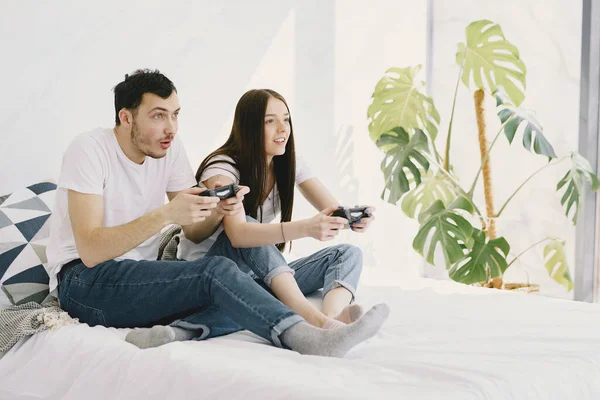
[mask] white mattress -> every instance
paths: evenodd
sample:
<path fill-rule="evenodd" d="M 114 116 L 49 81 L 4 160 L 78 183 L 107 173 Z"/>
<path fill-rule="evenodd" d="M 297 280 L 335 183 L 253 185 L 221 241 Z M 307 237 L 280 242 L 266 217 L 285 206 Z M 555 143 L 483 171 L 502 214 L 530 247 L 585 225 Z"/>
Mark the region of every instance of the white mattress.
<path fill-rule="evenodd" d="M 273 347 L 253 334 L 245 332 L 202 342 L 179 342 L 148 350 L 140 350 L 122 340 L 127 331 L 83 325 L 67 326 L 54 331 L 47 331 L 20 342 L 0 360 L 0 399 L 176 399 L 191 398 L 230 399 L 513 399 L 600 399 L 600 306 L 545 298 L 533 295 L 506 293 L 467 287 L 448 282 L 424 281 L 413 288 L 360 287 L 358 299 L 367 305 L 382 301 L 388 302 L 392 310 L 389 320 L 378 335 L 353 349 L 345 359 L 306 356 Z"/>

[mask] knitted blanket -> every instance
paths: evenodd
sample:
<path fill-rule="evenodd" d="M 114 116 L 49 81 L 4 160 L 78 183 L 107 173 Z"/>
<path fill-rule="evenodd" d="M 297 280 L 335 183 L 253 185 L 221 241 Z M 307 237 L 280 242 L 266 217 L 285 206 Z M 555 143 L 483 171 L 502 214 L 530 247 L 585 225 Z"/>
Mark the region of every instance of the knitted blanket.
<path fill-rule="evenodd" d="M 0 310 L 0 352 L 6 352 L 15 344 L 23 338 L 50 329 L 55 329 L 65 325 L 77 323 L 78 320 L 70 317 L 67 313 L 60 309 L 57 301 L 53 299 L 54 300 L 39 304 L 35 302 L 30 302 L 20 305 L 12 306 L 6 309 Z"/>

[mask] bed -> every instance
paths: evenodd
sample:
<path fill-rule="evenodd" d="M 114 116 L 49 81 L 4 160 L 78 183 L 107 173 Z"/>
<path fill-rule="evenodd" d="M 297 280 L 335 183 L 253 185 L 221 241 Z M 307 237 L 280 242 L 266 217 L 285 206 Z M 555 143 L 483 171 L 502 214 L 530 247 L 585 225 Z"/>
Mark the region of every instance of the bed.
<path fill-rule="evenodd" d="M 536 295 L 504 292 L 424 279 L 399 287 L 359 287 L 358 298 L 365 306 L 386 300 L 392 308 L 391 316 L 378 335 L 351 350 L 344 359 L 300 355 L 294 352 L 275 348 L 262 339 L 247 331 L 205 341 L 176 342 L 154 349 L 141 350 L 122 340 L 128 331 L 78 324 L 43 332 L 18 342 L 0 361 L 0 399 L 171 399 L 194 398 L 221 399 L 483 399 L 600 399 L 600 309 L 598 305 L 546 298 Z"/>

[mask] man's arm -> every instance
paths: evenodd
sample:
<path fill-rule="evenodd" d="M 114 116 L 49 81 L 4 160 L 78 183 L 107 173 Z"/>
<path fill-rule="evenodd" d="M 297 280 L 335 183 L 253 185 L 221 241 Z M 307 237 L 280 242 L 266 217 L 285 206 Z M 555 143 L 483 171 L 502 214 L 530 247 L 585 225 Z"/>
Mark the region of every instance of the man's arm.
<path fill-rule="evenodd" d="M 181 226 L 186 238 L 194 243 L 198 244 L 213 234 L 223 219 L 223 215 L 219 213 L 213 213 L 203 221 L 193 224 Z M 169 201 L 173 200 L 179 192 L 168 192 L 167 194 Z"/>
<path fill-rule="evenodd" d="M 158 232 L 165 226 L 172 223 L 176 223 L 183 226 L 202 221 L 211 214 L 212 209 L 216 207 L 215 198 L 196 196 L 202 189 L 195 188 L 182 191 L 167 204 L 151 212 L 128 223 L 113 227 L 102 227 L 104 203 L 102 195 L 88 194 L 68 190 L 68 207 L 75 240 L 79 255 L 85 265 L 89 268 L 122 255 L 133 249 Z"/>
<path fill-rule="evenodd" d="M 196 244 L 200 243 L 212 235 L 216 230 L 223 220 L 223 216 L 230 216 L 239 213 L 243 216 L 243 205 L 244 195 L 249 192 L 249 188 L 245 186 L 241 186 L 235 197 L 223 200 L 218 202 L 217 212 L 206 218 L 204 221 L 190 225 L 182 226 L 182 229 L 186 238 Z M 211 185 L 207 187 L 211 189 L 216 187 L 233 183 L 230 178 L 223 176 L 216 176 L 207 181 Z M 177 193 L 167 193 L 170 201 Z"/>

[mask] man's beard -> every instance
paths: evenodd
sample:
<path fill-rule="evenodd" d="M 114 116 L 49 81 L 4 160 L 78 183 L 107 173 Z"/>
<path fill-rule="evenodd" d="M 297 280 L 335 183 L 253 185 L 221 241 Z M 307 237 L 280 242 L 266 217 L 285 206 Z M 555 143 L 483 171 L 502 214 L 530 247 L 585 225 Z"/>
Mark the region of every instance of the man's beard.
<path fill-rule="evenodd" d="M 154 154 L 151 149 L 151 143 L 143 138 L 135 119 L 134 118 L 132 122 L 131 137 L 131 142 L 139 151 L 145 155 L 150 157 L 156 159 L 164 157 L 164 154 Z"/>

